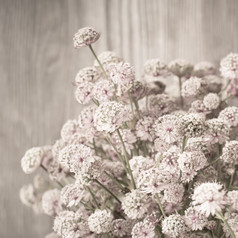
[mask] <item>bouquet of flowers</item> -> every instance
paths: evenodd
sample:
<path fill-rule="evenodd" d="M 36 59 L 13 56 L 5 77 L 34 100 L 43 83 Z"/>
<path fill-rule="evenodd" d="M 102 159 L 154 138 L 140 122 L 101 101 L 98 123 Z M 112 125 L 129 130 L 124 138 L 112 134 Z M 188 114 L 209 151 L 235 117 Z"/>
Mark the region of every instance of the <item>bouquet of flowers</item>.
<path fill-rule="evenodd" d="M 33 184 L 25 185 L 19 190 L 22 203 L 32 208 L 38 213 L 42 212 L 54 218 L 53 232 L 45 237 L 77 238 L 82 237 L 125 237 L 142 238 L 169 237 L 174 238 L 181 237 L 185 238 L 210 237 L 216 238 L 225 237 L 238 237 L 238 127 L 238 107 L 227 105 L 227 98 L 238 96 L 238 54 L 231 53 L 220 62 L 220 75 L 211 62 L 200 62 L 194 66 L 185 60 L 178 59 L 166 64 L 158 59 L 151 59 L 145 63 L 141 80 L 136 80 L 135 73 L 130 64 L 112 52 L 106 51 L 97 56 L 91 45 L 99 39 L 100 34 L 91 27 L 86 27 L 79 30 L 73 38 L 75 48 L 88 47 L 95 57 L 94 66 L 80 69 L 74 81 L 76 100 L 81 104 L 90 104 L 81 111 L 77 119 L 69 120 L 62 127 L 59 139 L 52 145 L 31 148 L 26 152 L 21 161 L 22 170 L 28 175 L 41 168 L 45 173 L 41 172 L 34 177 Z M 163 79 L 170 80 L 176 78 L 180 97 L 171 97 L 166 91 Z"/>

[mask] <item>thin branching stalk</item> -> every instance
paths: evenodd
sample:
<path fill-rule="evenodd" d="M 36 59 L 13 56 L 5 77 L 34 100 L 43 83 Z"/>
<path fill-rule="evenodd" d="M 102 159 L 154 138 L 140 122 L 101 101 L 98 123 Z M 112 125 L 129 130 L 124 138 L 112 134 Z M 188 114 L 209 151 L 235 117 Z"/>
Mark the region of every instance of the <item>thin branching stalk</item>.
<path fill-rule="evenodd" d="M 133 189 L 136 189 L 136 185 L 133 177 L 132 171 L 130 167 L 128 155 L 128 153 L 127 153 L 125 145 L 120 132 L 118 128 L 116 131 L 122 144 L 125 157 L 126 161 L 126 163 L 130 177 L 131 177 L 131 181 L 132 183 Z"/>

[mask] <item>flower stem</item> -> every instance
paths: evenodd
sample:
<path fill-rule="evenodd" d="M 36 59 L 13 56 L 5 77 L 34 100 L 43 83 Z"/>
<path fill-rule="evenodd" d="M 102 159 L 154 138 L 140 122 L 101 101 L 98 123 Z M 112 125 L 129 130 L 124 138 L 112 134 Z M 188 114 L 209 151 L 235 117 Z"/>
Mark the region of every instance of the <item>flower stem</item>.
<path fill-rule="evenodd" d="M 187 139 L 185 135 L 183 138 L 182 149 L 182 151 L 183 153 L 187 142 Z"/>
<path fill-rule="evenodd" d="M 121 202 L 115 194 L 114 194 L 106 187 L 96 179 L 94 181 L 99 185 L 107 192 L 113 197 L 120 203 L 121 203 Z"/>
<path fill-rule="evenodd" d="M 122 144 L 125 157 L 126 161 L 126 163 L 128 170 L 129 174 L 131 178 L 133 189 L 136 189 L 136 187 L 132 172 L 130 166 L 129 161 L 128 154 L 126 150 L 124 142 L 120 133 L 119 129 L 116 130 L 120 140 Z"/>
<path fill-rule="evenodd" d="M 229 229 L 231 237 L 233 238 L 237 238 L 236 237 L 233 230 L 232 230 L 230 226 L 225 218 L 222 213 L 216 212 L 217 217 L 222 220 L 228 229 Z"/>
<path fill-rule="evenodd" d="M 99 65 L 102 70 L 104 75 L 107 80 L 108 80 L 108 78 L 104 68 L 97 56 L 95 52 L 92 47 L 92 45 L 89 45 L 89 47 L 91 51 Z"/>
<path fill-rule="evenodd" d="M 87 188 L 93 199 L 93 201 L 94 201 L 97 208 L 100 208 L 95 196 L 95 195 L 92 191 L 88 185 Z"/>
<path fill-rule="evenodd" d="M 113 148 L 117 155 L 120 161 L 123 165 L 126 171 L 127 173 L 128 171 L 128 170 L 124 161 L 123 160 L 122 156 L 115 146 L 112 142 L 108 136 L 106 139 L 106 140 Z"/>
<path fill-rule="evenodd" d="M 157 200 L 160 210 L 164 218 L 166 218 L 166 215 L 164 211 L 159 197 L 157 193 L 155 196 Z"/>

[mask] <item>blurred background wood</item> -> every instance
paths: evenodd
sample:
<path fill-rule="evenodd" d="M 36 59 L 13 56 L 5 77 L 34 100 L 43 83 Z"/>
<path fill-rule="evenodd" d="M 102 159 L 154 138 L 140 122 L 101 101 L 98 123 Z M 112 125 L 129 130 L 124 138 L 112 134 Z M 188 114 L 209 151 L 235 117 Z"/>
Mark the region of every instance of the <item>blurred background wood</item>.
<path fill-rule="evenodd" d="M 25 176 L 20 168 L 20 160 L 26 149 L 33 146 L 53 143 L 59 136 L 59 132 L 62 125 L 67 119 L 77 117 L 81 107 L 74 101 L 72 81 L 79 68 L 89 65 L 93 62 L 93 58 L 88 49 L 75 50 L 72 46 L 72 37 L 79 27 L 92 26 L 102 33 L 101 39 L 95 45 L 96 52 L 101 52 L 105 50 L 113 50 L 130 62 L 134 65 L 139 75 L 144 61 L 149 58 L 158 57 L 167 62 L 175 58 L 185 58 L 194 63 L 203 60 L 209 60 L 217 64 L 220 58 L 233 51 L 238 51 L 238 0 L 232 0 L 118 0 L 0 0 L 0 144 L 1 157 L 0 164 L 0 200 L 1 204 L 0 221 L 0 238 L 7 238 L 41 238 L 51 230 L 51 221 L 45 216 L 35 216 L 31 210 L 20 204 L 18 192 L 22 184 L 31 182 L 32 176 Z"/>

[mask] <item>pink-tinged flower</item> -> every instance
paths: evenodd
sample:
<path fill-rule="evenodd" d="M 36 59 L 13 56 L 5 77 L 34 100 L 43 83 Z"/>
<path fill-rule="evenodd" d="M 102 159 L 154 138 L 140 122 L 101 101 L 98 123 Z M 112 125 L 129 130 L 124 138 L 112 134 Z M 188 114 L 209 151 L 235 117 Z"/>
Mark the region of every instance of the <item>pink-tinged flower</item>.
<path fill-rule="evenodd" d="M 68 207 L 77 206 L 81 200 L 84 195 L 84 192 L 82 187 L 81 187 L 77 184 L 69 184 L 62 188 L 60 198 L 61 202 L 67 206 Z"/>
<path fill-rule="evenodd" d="M 135 80 L 135 73 L 133 67 L 127 62 L 121 62 L 116 64 L 114 63 L 110 64 L 107 69 L 110 73 L 110 77 L 113 83 L 117 85 L 126 86 L 130 83 L 130 82 Z"/>
<path fill-rule="evenodd" d="M 203 77 L 209 75 L 214 75 L 216 71 L 215 66 L 213 63 L 204 61 L 205 62 L 200 62 L 195 65 L 194 68 L 194 75 L 198 77 Z"/>
<path fill-rule="evenodd" d="M 48 215 L 53 216 L 57 215 L 63 208 L 62 209 L 62 204 L 60 200 L 60 191 L 57 189 L 53 189 L 45 192 L 42 197 L 42 208 L 44 213 Z"/>
<path fill-rule="evenodd" d="M 183 59 L 178 59 L 171 61 L 168 65 L 168 67 L 169 71 L 173 73 L 175 75 L 179 77 L 186 77 L 190 76 L 193 70 L 193 65 L 189 62 Z"/>
<path fill-rule="evenodd" d="M 165 218 L 162 222 L 162 233 L 170 237 L 174 238 L 181 237 L 186 233 L 187 229 L 186 225 L 185 224 L 184 219 L 181 215 L 177 214 L 173 214 Z"/>
<path fill-rule="evenodd" d="M 182 92 L 181 92 L 183 97 L 185 97 L 185 98 L 198 96 L 202 91 L 202 89 L 203 83 L 201 78 L 195 77 L 191 77 L 182 84 Z"/>
<path fill-rule="evenodd" d="M 78 131 L 78 124 L 76 120 L 68 120 L 63 126 L 61 130 L 61 139 L 62 137 L 63 141 L 65 141 L 69 140 L 72 136 L 74 134 Z"/>
<path fill-rule="evenodd" d="M 135 179 L 138 178 L 138 177 L 141 172 L 141 171 L 146 170 L 154 166 L 154 160 L 151 159 L 147 157 L 139 156 L 133 156 L 131 160 L 129 162 L 133 175 L 133 176 Z"/>
<path fill-rule="evenodd" d="M 188 112 L 191 113 L 198 113 L 196 114 L 202 113 L 206 114 L 209 113 L 208 109 L 207 109 L 202 100 L 196 100 L 191 103 L 191 107 Z"/>
<path fill-rule="evenodd" d="M 100 36 L 100 33 L 96 32 L 92 27 L 86 27 L 79 29 L 77 33 L 76 32 L 73 38 L 74 46 L 74 47 L 78 49 L 82 47 L 84 47 L 90 45 L 98 40 Z"/>
<path fill-rule="evenodd" d="M 161 62 L 161 60 L 159 59 L 149 59 L 151 60 L 147 60 L 144 65 L 144 73 L 150 75 L 154 77 L 159 77 L 157 76 L 164 75 L 166 72 L 167 74 L 167 67 L 165 63 Z"/>
<path fill-rule="evenodd" d="M 158 117 L 171 112 L 175 109 L 175 102 L 166 94 L 159 94 L 157 95 L 150 95 L 148 98 L 148 110 L 152 117 L 153 116 Z"/>
<path fill-rule="evenodd" d="M 112 132 L 119 128 L 123 123 L 132 119 L 132 116 L 130 111 L 129 108 L 121 104 L 114 101 L 109 101 L 111 102 L 105 102 L 101 104 L 100 105 L 96 110 L 94 116 L 94 124 L 98 131 L 101 131 Z"/>
<path fill-rule="evenodd" d="M 41 163 L 44 153 L 43 149 L 40 147 L 33 147 L 25 152 L 25 154 L 21 160 L 21 165 L 22 169 L 26 174 L 30 174 L 37 170 L 40 167 Z"/>
<path fill-rule="evenodd" d="M 192 230 L 203 230 L 203 228 L 207 225 L 208 221 L 207 217 L 205 215 L 198 211 L 193 207 L 189 207 L 185 212 L 184 220 L 186 225 Z"/>
<path fill-rule="evenodd" d="M 107 80 L 99 80 L 95 85 L 93 91 L 93 97 L 99 101 L 100 103 L 103 102 L 109 101 L 114 95 L 115 91 L 115 88 L 113 83 Z"/>
<path fill-rule="evenodd" d="M 150 207 L 149 199 L 148 195 L 144 193 L 139 190 L 133 190 L 129 193 L 128 193 L 123 197 L 122 202 L 122 208 L 127 216 L 131 219 L 139 219 L 143 217 L 146 213 L 148 209 L 149 205 Z"/>
<path fill-rule="evenodd" d="M 155 229 L 155 225 L 154 224 L 147 221 L 142 221 L 137 223 L 136 223 L 133 228 L 132 231 L 131 236 L 132 234 L 132 238 L 156 238 L 157 236 Z"/>
<path fill-rule="evenodd" d="M 232 190 L 234 191 L 229 191 L 226 196 L 227 196 L 227 201 L 230 206 L 231 204 L 231 208 L 234 210 L 238 211 L 238 190 Z"/>
<path fill-rule="evenodd" d="M 88 221 L 89 229 L 97 234 L 105 233 L 111 231 L 112 227 L 113 216 L 111 212 L 112 211 L 105 210 L 101 210 L 97 209 L 94 213 L 89 216 Z"/>
<path fill-rule="evenodd" d="M 84 68 L 79 70 L 75 78 L 75 81 L 76 85 L 80 85 L 82 83 L 92 82 L 96 82 L 100 77 L 101 76 L 97 69 L 94 67 L 86 67 Z"/>
<path fill-rule="evenodd" d="M 90 233 L 91 233 L 88 226 L 87 218 L 88 217 L 83 214 L 82 214 L 80 210 L 76 212 L 66 210 L 61 212 L 56 217 L 54 221 L 54 224 L 53 229 L 57 234 L 58 235 L 63 238 L 68 238 L 89 237 Z"/>
<path fill-rule="evenodd" d="M 229 136 L 230 128 L 226 122 L 226 121 L 223 120 L 218 118 L 214 118 L 206 121 L 206 138 L 208 138 L 210 143 L 214 144 L 217 143 L 222 144 L 229 139 Z"/>
<path fill-rule="evenodd" d="M 219 113 L 219 117 L 218 118 L 225 121 L 229 126 L 231 126 L 236 127 L 238 124 L 238 107 L 234 106 L 229 106 L 224 109 Z"/>
<path fill-rule="evenodd" d="M 82 83 L 78 85 L 76 90 L 75 93 L 75 97 L 78 102 L 78 103 L 83 104 L 88 104 L 91 100 L 93 97 L 93 90 L 94 86 L 93 83 L 87 82 L 83 83 Z"/>
<path fill-rule="evenodd" d="M 113 219 L 112 226 L 112 234 L 116 237 L 126 237 L 124 236 L 129 235 L 132 228 L 131 225 L 132 227 L 132 221 L 128 220 L 120 219 L 115 219 L 114 221 Z"/>
<path fill-rule="evenodd" d="M 184 193 L 184 186 L 182 184 L 176 183 L 172 183 L 168 185 L 164 191 L 164 200 L 169 203 L 172 203 L 176 204 L 182 201 Z"/>
<path fill-rule="evenodd" d="M 59 154 L 58 160 L 59 162 L 64 168 L 69 169 L 70 169 L 71 163 L 72 163 L 71 160 L 75 161 L 77 159 L 79 164 L 85 163 L 94 155 L 93 151 L 88 147 L 82 144 L 70 144 L 62 149 Z"/>
<path fill-rule="evenodd" d="M 184 115 L 181 119 L 181 133 L 188 138 L 193 137 L 197 137 L 201 136 L 204 132 L 205 128 L 205 118 L 202 114 L 194 113 Z"/>
<path fill-rule="evenodd" d="M 223 146 L 222 156 L 220 157 L 222 161 L 223 160 L 226 163 L 233 165 L 234 164 L 238 164 L 238 141 L 227 141 L 224 147 Z"/>
<path fill-rule="evenodd" d="M 225 78 L 229 80 L 233 79 L 237 79 L 238 77 L 238 54 L 234 53 L 231 53 L 226 56 L 226 57 L 221 60 L 220 65 L 220 69 L 221 75 Z"/>
<path fill-rule="evenodd" d="M 154 126 L 155 130 L 155 134 L 160 137 L 160 139 L 164 140 L 166 143 L 171 144 L 180 140 L 182 136 L 180 132 L 180 127 L 181 127 L 179 118 L 173 115 L 165 115 L 163 116 L 158 118 L 155 122 Z"/>
<path fill-rule="evenodd" d="M 192 151 L 190 152 L 183 152 L 183 153 L 179 155 L 178 162 L 179 167 L 182 172 L 187 173 L 191 172 L 196 172 L 203 168 L 207 165 L 207 160 L 204 154 L 200 151 Z"/>
<path fill-rule="evenodd" d="M 157 152 L 162 153 L 168 150 L 168 149 L 170 145 L 160 138 L 156 138 L 154 141 L 154 150 Z"/>
<path fill-rule="evenodd" d="M 207 218 L 209 215 L 213 215 L 217 212 L 221 212 L 221 211 L 226 203 L 225 200 L 225 191 L 222 189 L 222 185 L 219 184 L 214 182 L 209 182 L 207 183 L 203 183 L 195 188 L 192 197 L 193 202 L 192 203 L 196 208 L 199 211 L 204 214 L 205 214 Z"/>
<path fill-rule="evenodd" d="M 136 125 L 136 133 L 137 137 L 138 137 L 142 140 L 146 141 L 147 140 L 151 141 L 153 140 L 155 136 L 153 124 L 154 124 L 154 119 L 152 117 L 146 116 L 139 120 Z"/>
<path fill-rule="evenodd" d="M 208 94 L 204 97 L 203 102 L 205 106 L 208 110 L 212 110 L 217 109 L 220 104 L 220 99 L 218 95 L 214 93 L 210 93 Z"/>
<path fill-rule="evenodd" d="M 175 168 L 173 169 L 169 168 L 165 169 L 155 168 L 154 167 L 149 169 L 141 171 L 141 172 L 138 177 L 137 182 L 137 186 L 144 192 L 149 194 L 150 193 L 155 194 L 159 193 L 167 188 L 169 184 L 173 182 L 177 182 L 179 178 L 179 170 Z"/>

